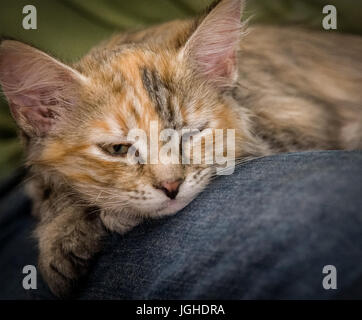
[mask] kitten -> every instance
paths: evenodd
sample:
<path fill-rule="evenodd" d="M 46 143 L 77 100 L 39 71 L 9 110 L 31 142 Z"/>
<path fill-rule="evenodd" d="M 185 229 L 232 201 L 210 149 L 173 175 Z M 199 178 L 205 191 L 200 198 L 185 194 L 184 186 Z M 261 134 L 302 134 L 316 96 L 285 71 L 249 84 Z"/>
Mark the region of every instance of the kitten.
<path fill-rule="evenodd" d="M 243 0 L 222 0 L 214 3 L 204 15 L 196 19 L 171 22 L 143 30 L 117 35 L 93 50 L 73 66 L 68 66 L 32 47 L 16 41 L 4 40 L 0 46 L 0 82 L 23 139 L 31 178 L 27 187 L 34 203 L 33 212 L 40 220 L 36 233 L 39 243 L 39 268 L 53 293 L 62 297 L 70 294 L 77 279 L 86 273 L 90 261 L 101 248 L 102 240 L 107 230 L 125 233 L 146 219 L 175 213 L 192 201 L 207 185 L 215 173 L 215 166 L 204 164 L 143 164 L 129 165 L 124 157 L 130 145 L 125 137 L 130 129 L 139 128 L 149 132 L 151 121 L 158 121 L 160 129 L 171 128 L 179 131 L 185 128 L 235 129 L 235 155 L 239 160 L 268 155 L 280 152 L 317 149 L 354 149 L 362 147 L 362 54 L 362 38 L 328 32 L 314 32 L 291 28 L 256 26 L 246 29 L 241 20 Z"/>

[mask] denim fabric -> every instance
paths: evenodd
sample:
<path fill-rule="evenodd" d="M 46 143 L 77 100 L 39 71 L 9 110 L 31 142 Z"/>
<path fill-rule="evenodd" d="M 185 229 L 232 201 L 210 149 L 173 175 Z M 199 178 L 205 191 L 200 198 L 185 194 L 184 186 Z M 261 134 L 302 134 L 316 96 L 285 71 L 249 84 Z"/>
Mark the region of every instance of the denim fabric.
<path fill-rule="evenodd" d="M 78 295 L 80 299 L 298 299 L 362 298 L 362 152 L 328 151 L 285 154 L 258 159 L 240 166 L 233 175 L 217 178 L 211 186 L 186 208 L 173 217 L 146 222 L 124 236 L 112 234 L 106 242 L 104 251 L 100 255 Z M 35 263 L 35 251 L 33 242 L 27 240 L 34 223 L 28 216 L 28 204 L 22 193 L 18 192 L 1 201 L 0 232 L 0 298 L 42 298 L 51 297 L 41 282 L 39 290 L 27 292 L 21 288 L 22 265 Z M 322 286 L 324 265 L 334 265 L 337 269 L 338 290 L 325 290 Z"/>

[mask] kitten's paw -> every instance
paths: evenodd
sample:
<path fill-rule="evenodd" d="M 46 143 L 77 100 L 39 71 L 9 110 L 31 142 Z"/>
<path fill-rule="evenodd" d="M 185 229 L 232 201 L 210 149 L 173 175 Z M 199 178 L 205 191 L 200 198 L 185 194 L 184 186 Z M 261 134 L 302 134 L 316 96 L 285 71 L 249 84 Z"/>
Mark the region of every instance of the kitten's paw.
<path fill-rule="evenodd" d="M 58 241 L 49 246 L 48 250 L 41 250 L 39 257 L 39 266 L 45 280 L 53 293 L 60 297 L 66 297 L 70 295 L 77 283 L 78 279 L 86 274 L 89 265 L 89 261 L 92 256 L 89 251 L 85 242 L 79 241 L 75 244 L 72 239 L 64 239 Z"/>
<path fill-rule="evenodd" d="M 100 232 L 101 226 L 87 225 L 73 226 L 66 227 L 58 233 L 53 234 L 47 237 L 42 237 L 39 242 L 40 251 L 39 258 L 39 264 L 40 270 L 51 291 L 57 296 L 62 298 L 66 298 L 70 296 L 76 287 L 80 279 L 87 274 L 91 260 L 94 256 L 101 248 L 101 239 L 105 231 Z M 52 230 L 46 230 L 48 233 Z M 99 222 L 94 223 L 99 224 Z"/>

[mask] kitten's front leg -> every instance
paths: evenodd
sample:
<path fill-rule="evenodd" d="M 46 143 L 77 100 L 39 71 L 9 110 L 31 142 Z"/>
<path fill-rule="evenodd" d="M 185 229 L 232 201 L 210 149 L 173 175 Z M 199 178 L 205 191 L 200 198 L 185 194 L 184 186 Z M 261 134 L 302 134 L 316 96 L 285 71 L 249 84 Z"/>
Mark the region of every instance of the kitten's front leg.
<path fill-rule="evenodd" d="M 66 297 L 70 295 L 79 278 L 86 274 L 90 260 L 101 249 L 102 239 L 106 232 L 97 212 L 93 212 L 75 207 L 69 207 L 63 209 L 59 214 L 48 221 L 42 221 L 36 231 L 39 242 L 39 264 L 40 270 L 45 280 L 53 293 L 59 297 Z"/>

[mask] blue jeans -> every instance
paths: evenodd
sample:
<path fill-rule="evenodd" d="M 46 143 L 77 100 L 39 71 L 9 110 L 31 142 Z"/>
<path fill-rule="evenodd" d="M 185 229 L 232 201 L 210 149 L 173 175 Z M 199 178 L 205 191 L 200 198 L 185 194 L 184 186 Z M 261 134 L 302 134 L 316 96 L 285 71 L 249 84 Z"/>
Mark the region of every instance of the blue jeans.
<path fill-rule="evenodd" d="M 240 166 L 233 175 L 217 178 L 211 186 L 186 208 L 173 217 L 145 222 L 126 235 L 111 234 L 85 282 L 77 293 L 78 299 L 305 299 L 362 298 L 362 152 L 327 151 L 285 154 L 258 159 Z M 0 299 L 36 299 L 52 297 L 39 275 L 37 290 L 24 290 L 22 286 L 22 268 L 26 265 L 36 265 L 37 248 L 30 235 L 35 223 L 29 214 L 30 203 L 19 186 L 0 200 Z M 325 265 L 334 265 L 337 272 L 337 289 L 325 290 L 322 284 L 325 275 L 322 271 Z"/>

